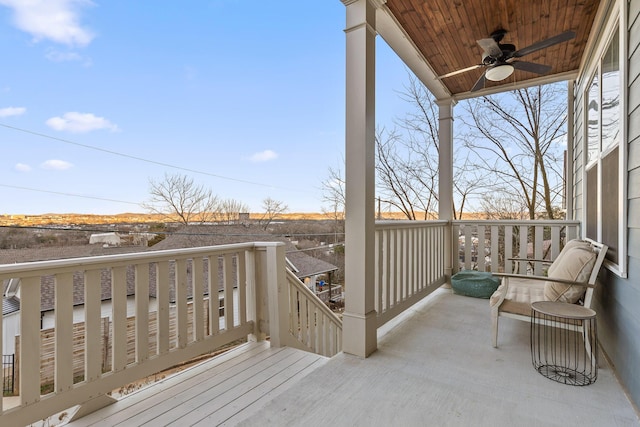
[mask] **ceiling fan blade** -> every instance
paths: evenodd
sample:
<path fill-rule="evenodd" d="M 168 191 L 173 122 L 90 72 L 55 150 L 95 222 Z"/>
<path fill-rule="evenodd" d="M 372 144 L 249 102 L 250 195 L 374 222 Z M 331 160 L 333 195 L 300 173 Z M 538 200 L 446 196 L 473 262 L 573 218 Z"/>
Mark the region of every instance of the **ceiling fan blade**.
<path fill-rule="evenodd" d="M 482 64 L 479 64 L 451 72 L 437 77 L 437 79 L 441 80 L 441 79 L 449 77 L 466 72 L 479 68 L 483 66 Z"/>
<path fill-rule="evenodd" d="M 534 73 L 539 74 L 544 74 L 551 71 L 552 67 L 548 65 L 529 62 L 519 61 L 515 61 L 510 63 L 515 69 Z"/>
<path fill-rule="evenodd" d="M 484 88 L 486 79 L 485 77 L 485 73 L 483 72 L 479 79 L 476 82 L 470 91 L 473 92 L 477 91 L 483 88 Z"/>
<path fill-rule="evenodd" d="M 488 38 L 484 39 L 477 40 L 478 45 L 482 48 L 485 53 L 494 58 L 498 58 L 502 56 L 502 51 L 499 46 L 497 42 L 492 38 Z"/>
<path fill-rule="evenodd" d="M 565 32 L 545 40 L 540 41 L 529 46 L 514 52 L 511 56 L 516 58 L 524 56 L 545 48 L 573 39 L 577 34 L 573 31 L 567 31 Z"/>

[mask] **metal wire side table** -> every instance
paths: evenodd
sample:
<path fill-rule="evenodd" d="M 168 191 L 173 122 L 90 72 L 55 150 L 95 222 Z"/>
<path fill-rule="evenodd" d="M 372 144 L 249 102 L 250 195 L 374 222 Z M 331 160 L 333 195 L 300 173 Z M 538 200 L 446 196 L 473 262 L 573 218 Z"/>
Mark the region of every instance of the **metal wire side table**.
<path fill-rule="evenodd" d="M 598 368 L 597 361 L 597 332 L 596 311 L 579 305 L 559 302 L 542 301 L 532 303 L 531 318 L 531 355 L 534 368 L 542 375 L 560 383 L 578 386 L 590 385 L 596 381 Z"/>

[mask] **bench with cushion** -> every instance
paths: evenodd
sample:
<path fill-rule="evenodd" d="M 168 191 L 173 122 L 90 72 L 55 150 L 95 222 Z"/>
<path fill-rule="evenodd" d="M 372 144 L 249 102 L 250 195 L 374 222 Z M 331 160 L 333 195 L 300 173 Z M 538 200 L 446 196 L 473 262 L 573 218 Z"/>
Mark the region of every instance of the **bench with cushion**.
<path fill-rule="evenodd" d="M 592 241 L 575 239 L 568 242 L 550 266 L 545 276 L 493 273 L 502 277 L 502 283 L 490 298 L 492 326 L 492 345 L 497 348 L 498 328 L 498 317 L 508 317 L 530 322 L 531 303 L 538 301 L 557 301 L 574 304 L 581 304 L 590 309 L 597 277 L 606 255 L 607 246 Z"/>

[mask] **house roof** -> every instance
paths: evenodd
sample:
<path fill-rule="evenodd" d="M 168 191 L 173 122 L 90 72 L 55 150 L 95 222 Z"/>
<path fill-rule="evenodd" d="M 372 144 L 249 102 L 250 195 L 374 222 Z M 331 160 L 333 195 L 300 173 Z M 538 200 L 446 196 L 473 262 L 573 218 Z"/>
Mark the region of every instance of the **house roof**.
<path fill-rule="evenodd" d="M 119 253 L 132 253 L 147 249 L 139 246 L 104 247 L 101 245 L 90 245 L 77 245 L 58 247 L 30 248 L 28 249 L 6 249 L 0 250 L 0 264 L 11 264 L 25 262 L 31 262 L 47 260 L 61 259 L 107 255 Z"/>
<path fill-rule="evenodd" d="M 160 243 L 156 244 L 153 248 L 157 250 L 166 249 L 175 249 L 187 247 L 208 246 L 259 241 L 276 241 L 285 243 L 286 256 L 297 269 L 296 276 L 302 278 L 337 270 L 337 266 L 311 256 L 298 250 L 286 237 L 273 235 L 257 226 L 251 225 L 217 225 L 215 226 L 187 226 L 170 235 Z"/>
<path fill-rule="evenodd" d="M 158 250 L 177 249 L 189 247 L 194 247 L 211 246 L 260 241 L 258 242 L 275 241 L 283 242 L 288 245 L 288 249 L 294 247 L 286 238 L 273 235 L 258 226 L 252 225 L 233 225 L 194 225 L 184 226 L 173 233 L 167 235 L 165 239 L 150 248 L 152 250 Z"/>
<path fill-rule="evenodd" d="M 554 78 L 565 80 L 574 77 L 579 68 L 590 37 L 600 4 L 607 2 L 596 0 L 471 0 L 465 1 L 435 0 L 380 0 L 376 20 L 376 30 L 439 100 L 454 96 L 460 98 L 481 95 L 483 91 L 475 92 L 472 96 L 469 91 L 485 69 L 480 68 L 439 80 L 437 77 L 481 63 L 483 50 L 476 40 L 489 38 L 491 33 L 499 29 L 508 30 L 501 43 L 509 43 L 520 49 L 569 30 L 575 31 L 576 38 L 522 57 L 523 61 L 550 65 L 553 70 L 541 77 L 537 74 L 516 70 L 513 75 L 500 82 L 487 82 L 485 93 L 511 89 L 518 85 L 536 85 Z"/>
<path fill-rule="evenodd" d="M 289 260 L 298 270 L 293 273 L 299 278 L 303 278 L 330 272 L 338 270 L 338 267 L 332 264 L 317 258 L 310 256 L 303 252 L 297 251 L 289 252 L 285 255 Z"/>

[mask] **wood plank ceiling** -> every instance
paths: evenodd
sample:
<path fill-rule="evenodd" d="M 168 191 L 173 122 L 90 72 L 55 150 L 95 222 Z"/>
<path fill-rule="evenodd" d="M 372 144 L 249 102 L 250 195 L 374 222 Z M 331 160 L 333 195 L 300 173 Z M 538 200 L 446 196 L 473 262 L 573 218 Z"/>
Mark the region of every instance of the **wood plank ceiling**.
<path fill-rule="evenodd" d="M 427 0 L 387 0 L 386 5 L 429 63 L 438 76 L 481 63 L 483 50 L 475 40 L 486 38 L 497 29 L 504 29 L 508 31 L 501 43 L 513 43 L 518 50 L 542 40 L 572 29 L 577 35 L 574 39 L 525 56 L 521 60 L 553 66 L 549 75 L 578 70 L 600 0 Z M 468 92 L 486 69 L 484 67 L 441 79 L 453 95 Z M 487 81 L 486 87 L 505 85 L 541 77 L 537 74 L 516 70 L 513 75 L 498 83 Z"/>

